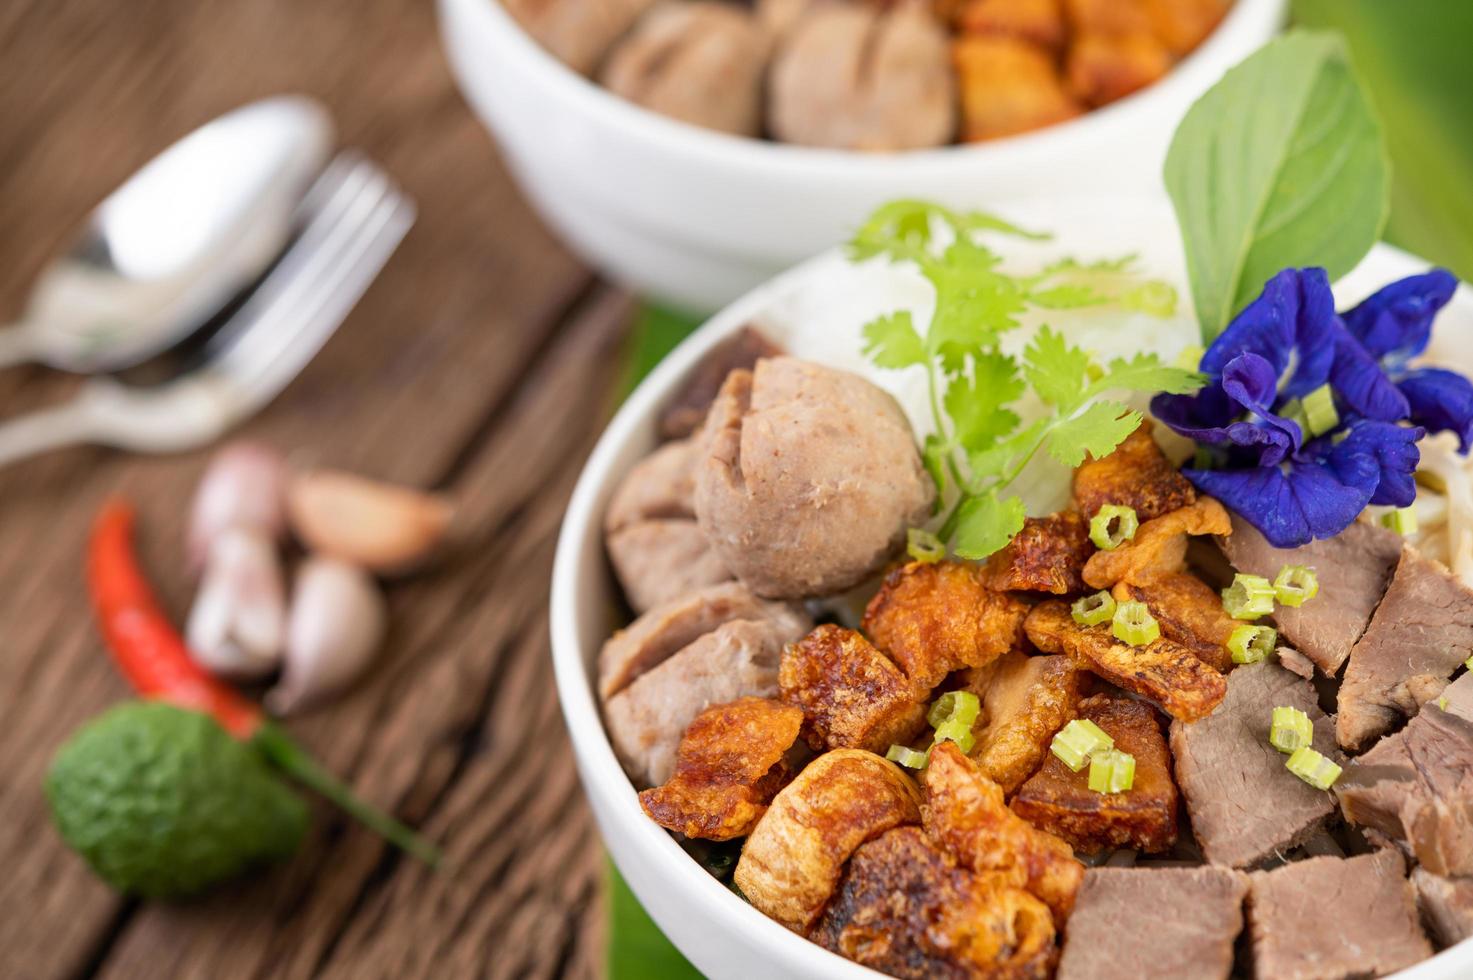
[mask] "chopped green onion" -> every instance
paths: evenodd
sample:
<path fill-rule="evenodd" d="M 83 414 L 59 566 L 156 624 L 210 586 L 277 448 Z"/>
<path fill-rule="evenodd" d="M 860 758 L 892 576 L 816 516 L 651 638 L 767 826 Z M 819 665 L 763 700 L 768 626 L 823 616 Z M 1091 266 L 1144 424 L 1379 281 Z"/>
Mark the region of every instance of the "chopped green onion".
<path fill-rule="evenodd" d="M 1333 393 L 1329 384 L 1325 384 L 1303 397 L 1302 409 L 1310 437 L 1318 437 L 1333 430 L 1339 425 L 1340 419 L 1335 406 Z"/>
<path fill-rule="evenodd" d="M 1229 587 L 1223 590 L 1222 595 L 1225 612 L 1235 619 L 1252 620 L 1273 612 L 1276 591 L 1272 583 L 1262 576 L 1238 573 Z"/>
<path fill-rule="evenodd" d="M 1075 622 L 1082 626 L 1094 626 L 1111 620 L 1116 612 L 1116 601 L 1108 591 L 1103 590 L 1088 596 L 1085 596 L 1075 601 L 1071 607 L 1071 613 Z"/>
<path fill-rule="evenodd" d="M 1409 506 L 1404 508 L 1400 508 L 1384 513 L 1380 519 L 1383 526 L 1401 535 L 1406 536 L 1416 533 L 1418 529 L 1418 521 L 1414 507 Z"/>
<path fill-rule="evenodd" d="M 1341 767 L 1312 748 L 1306 746 L 1297 749 L 1291 754 L 1286 764 L 1289 771 L 1310 785 L 1322 790 L 1328 790 L 1340 776 L 1342 771 Z"/>
<path fill-rule="evenodd" d="M 1318 595 L 1318 583 L 1316 573 L 1311 569 L 1302 565 L 1286 565 L 1280 570 L 1273 583 L 1277 601 L 1283 605 L 1296 608 Z"/>
<path fill-rule="evenodd" d="M 892 744 L 886 754 L 886 759 L 908 768 L 918 770 L 924 769 L 928 763 L 928 753 L 917 751 L 905 746 L 897 744 Z"/>
<path fill-rule="evenodd" d="M 1120 750 L 1110 749 L 1094 753 L 1091 757 L 1088 784 L 1090 790 L 1100 793 L 1119 793 L 1132 789 L 1135 770 L 1135 760 L 1133 756 Z"/>
<path fill-rule="evenodd" d="M 946 721 L 935 729 L 935 742 L 948 741 L 955 742 L 964 754 L 969 754 L 975 746 L 975 738 L 972 732 L 972 723 L 959 718 L 953 718 Z"/>
<path fill-rule="evenodd" d="M 1111 749 L 1114 745 L 1113 738 L 1091 721 L 1084 719 L 1076 719 L 1071 721 L 1054 736 L 1049 750 L 1075 773 L 1081 771 L 1094 753 Z"/>
<path fill-rule="evenodd" d="M 1279 752 L 1292 753 L 1311 744 L 1313 735 L 1313 724 L 1306 713 L 1294 707 L 1278 706 L 1273 709 L 1269 741 Z"/>
<path fill-rule="evenodd" d="M 1115 637 L 1133 646 L 1142 646 L 1150 644 L 1160 637 L 1159 624 L 1142 601 L 1127 601 L 1117 605 L 1112 621 L 1112 632 Z"/>
<path fill-rule="evenodd" d="M 1448 700 L 1446 696 L 1444 695 L 1438 698 L 1437 704 L 1438 708 L 1443 711 L 1447 711 Z"/>
<path fill-rule="evenodd" d="M 1138 528 L 1138 519 L 1134 507 L 1106 504 L 1099 508 L 1090 523 L 1090 539 L 1101 550 L 1113 550 L 1133 538 Z M 1114 531 L 1110 530 L 1113 523 Z"/>
<path fill-rule="evenodd" d="M 1473 656 L 1470 656 L 1466 661 L 1465 659 L 1464 665 L 1468 670 L 1473 671 Z"/>
<path fill-rule="evenodd" d="M 935 563 L 945 558 L 947 550 L 945 544 L 934 534 L 921 528 L 909 528 L 907 532 L 907 552 L 912 559 L 921 563 Z"/>
<path fill-rule="evenodd" d="M 958 721 L 969 727 L 974 724 L 980 713 L 980 702 L 976 694 L 968 691 L 952 691 L 944 694 L 931 705 L 927 717 L 928 723 L 935 729 L 948 722 Z"/>
<path fill-rule="evenodd" d="M 1277 642 L 1277 632 L 1273 628 L 1245 624 L 1235 628 L 1229 638 L 1228 645 L 1231 655 L 1232 662 L 1239 664 L 1257 663 L 1265 659 L 1269 653 L 1273 651 Z"/>

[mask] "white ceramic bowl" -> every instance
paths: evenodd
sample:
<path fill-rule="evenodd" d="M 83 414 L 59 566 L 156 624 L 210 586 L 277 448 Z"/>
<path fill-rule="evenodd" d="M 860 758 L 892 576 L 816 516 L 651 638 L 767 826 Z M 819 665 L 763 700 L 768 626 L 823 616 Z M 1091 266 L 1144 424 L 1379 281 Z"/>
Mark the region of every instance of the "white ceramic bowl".
<path fill-rule="evenodd" d="M 1161 164 L 1176 123 L 1194 99 L 1278 30 L 1286 0 L 1240 0 L 1212 36 L 1161 81 L 1123 100 L 1070 122 L 998 142 L 889 155 L 827 151 L 728 136 L 672 121 L 612 95 L 547 55 L 494 0 L 438 0 L 442 33 L 452 67 L 469 102 L 497 138 L 514 175 L 551 225 L 591 264 L 636 290 L 693 310 L 714 310 L 791 265 L 844 239 L 856 219 L 887 199 L 920 195 L 955 206 L 990 207 L 1042 196 L 1153 193 L 1159 185 Z"/>
<path fill-rule="evenodd" d="M 798 352 L 817 350 L 814 337 L 803 332 L 804 315 L 841 296 L 863 293 L 871 315 L 902 305 L 925 305 L 904 272 L 872 267 L 857 271 L 833 251 L 813 259 L 756 290 L 716 315 L 676 350 L 634 392 L 609 425 L 589 459 L 570 502 L 558 542 L 551 597 L 552 652 L 558 689 L 584 787 L 612 858 L 656 923 L 696 967 L 715 980 L 795 977 L 858 978 L 878 975 L 813 945 L 770 920 L 716 882 L 641 810 L 635 789 L 621 769 L 603 727 L 591 681 L 597 650 L 615 626 L 616 593 L 603 552 L 600 521 L 611 492 L 628 469 L 654 446 L 656 414 L 703 355 L 720 340 L 753 321 Z M 1059 202 L 1006 213 L 1017 221 L 1061 232 L 1059 246 L 1085 258 L 1136 250 L 1150 272 L 1180 281 L 1182 264 L 1171 214 L 1160 204 Z M 1390 247 L 1380 246 L 1335 290 L 1343 306 L 1395 278 L 1426 269 L 1427 263 Z M 1473 351 L 1453 339 L 1473 332 L 1473 292 L 1464 286 L 1440 318 L 1431 358 L 1473 374 Z M 1472 939 L 1399 975 L 1404 980 L 1451 980 L 1473 976 Z M 898 391 L 896 374 L 869 372 L 871 380 Z M 831 359 L 852 370 L 861 360 L 845 352 Z"/>

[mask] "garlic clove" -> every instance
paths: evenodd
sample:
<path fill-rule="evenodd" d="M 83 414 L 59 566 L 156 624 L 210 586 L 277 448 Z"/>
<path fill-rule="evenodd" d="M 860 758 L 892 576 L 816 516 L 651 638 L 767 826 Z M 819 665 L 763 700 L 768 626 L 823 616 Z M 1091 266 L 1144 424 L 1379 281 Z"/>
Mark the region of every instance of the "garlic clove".
<path fill-rule="evenodd" d="M 387 627 L 387 606 L 378 585 L 366 571 L 347 562 L 323 556 L 311 556 L 299 569 L 294 587 L 288 623 L 284 669 L 280 682 L 265 696 L 268 709 L 283 715 L 318 703 L 350 686 L 363 672 L 381 644 Z"/>
<path fill-rule="evenodd" d="M 318 470 L 294 476 L 288 486 L 287 505 L 291 524 L 298 537 L 314 553 L 335 557 L 381 574 L 403 571 L 422 562 L 447 535 L 454 507 L 443 497 L 338 471 Z"/>
<path fill-rule="evenodd" d="M 255 679 L 273 672 L 280 663 L 286 634 L 286 603 L 280 559 L 275 540 L 258 530 L 236 527 L 218 533 L 209 549 L 203 578 L 188 619 L 185 635 L 193 658 L 211 672 L 234 679 Z"/>
<path fill-rule="evenodd" d="M 269 446 L 255 442 L 239 441 L 223 447 L 213 458 L 200 481 L 194 496 L 187 545 L 190 564 L 195 569 L 202 567 L 215 538 L 230 527 L 244 527 L 258 531 L 273 540 L 279 538 L 285 523 L 285 503 L 287 470 L 283 457 Z"/>

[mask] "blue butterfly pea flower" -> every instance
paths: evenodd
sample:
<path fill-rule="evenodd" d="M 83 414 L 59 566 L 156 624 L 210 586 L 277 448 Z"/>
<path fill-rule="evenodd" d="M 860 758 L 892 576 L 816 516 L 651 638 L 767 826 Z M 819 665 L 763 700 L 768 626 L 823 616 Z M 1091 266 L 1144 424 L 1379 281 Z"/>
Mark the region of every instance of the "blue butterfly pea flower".
<path fill-rule="evenodd" d="M 1436 315 L 1451 298 L 1456 289 L 1458 279 L 1446 270 L 1436 269 L 1424 274 L 1411 276 L 1388 285 L 1342 316 L 1347 330 L 1380 365 L 1408 402 L 1408 418 L 1433 432 L 1452 431 L 1458 436 L 1462 453 L 1466 454 L 1473 445 L 1473 382 L 1454 372 L 1432 368 L 1408 369 L 1408 361 L 1426 351 Z"/>
<path fill-rule="evenodd" d="M 1370 503 L 1408 506 L 1416 494 L 1413 477 L 1420 456 L 1415 444 L 1425 430 L 1399 424 L 1411 414 L 1409 390 L 1395 385 L 1380 363 L 1336 313 L 1327 275 L 1322 269 L 1289 269 L 1277 274 L 1204 353 L 1200 368 L 1209 382 L 1194 395 L 1159 395 L 1152 401 L 1152 413 L 1166 425 L 1204 446 L 1213 465 L 1183 470 L 1195 485 L 1243 516 L 1278 547 L 1294 547 L 1339 533 Z M 1339 417 L 1335 430 L 1315 437 L 1288 415 L 1287 406 L 1328 385 Z M 1383 335 L 1393 332 L 1383 325 L 1374 327 Z M 1473 410 L 1473 390 L 1470 386 L 1468 404 Z"/>

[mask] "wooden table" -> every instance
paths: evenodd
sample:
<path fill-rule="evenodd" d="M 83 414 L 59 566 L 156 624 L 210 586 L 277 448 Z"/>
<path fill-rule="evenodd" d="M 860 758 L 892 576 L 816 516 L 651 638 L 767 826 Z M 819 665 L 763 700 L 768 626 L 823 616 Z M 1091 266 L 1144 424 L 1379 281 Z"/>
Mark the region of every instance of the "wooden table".
<path fill-rule="evenodd" d="M 22 978 L 591 976 L 601 957 L 601 848 L 583 800 L 552 688 L 545 607 L 552 548 L 565 498 L 608 409 L 630 299 L 597 281 L 553 239 L 513 188 L 492 144 L 452 86 L 427 0 L 9 0 L 0 5 L 0 322 L 20 314 L 29 282 L 94 202 L 155 152 L 213 115 L 262 95 L 291 91 L 317 96 L 334 111 L 342 144 L 366 149 L 419 200 L 420 218 L 398 253 L 318 360 L 244 432 L 306 459 L 449 492 L 459 504 L 459 546 L 442 566 L 391 587 L 392 635 L 372 677 L 345 699 L 291 723 L 291 729 L 361 793 L 444 842 L 452 870 L 432 874 L 323 807 L 303 850 L 290 864 L 186 906 L 121 901 L 64 848 L 48 820 L 41 780 L 54 750 L 84 721 L 127 695 L 89 622 L 80 573 L 86 525 L 106 495 L 123 492 L 140 505 L 143 554 L 175 616 L 185 614 L 192 585 L 181 567 L 183 511 L 208 454 L 146 459 L 93 448 L 61 452 L 0 471 L 0 976 Z M 0 376 L 0 411 L 9 416 L 63 398 L 76 382 L 36 368 Z"/>

